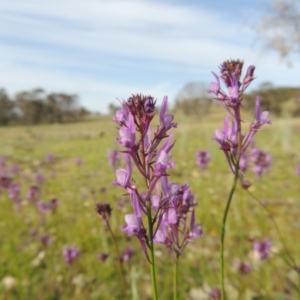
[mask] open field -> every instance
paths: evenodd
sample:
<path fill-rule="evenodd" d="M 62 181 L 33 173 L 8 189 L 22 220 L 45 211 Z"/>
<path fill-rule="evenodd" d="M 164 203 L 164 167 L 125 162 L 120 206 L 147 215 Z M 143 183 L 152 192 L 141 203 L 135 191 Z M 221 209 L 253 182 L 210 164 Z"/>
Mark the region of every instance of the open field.
<path fill-rule="evenodd" d="M 9 197 L 7 192 L 3 187 L 0 197 L 1 208 L 0 213 L 0 299 L 32 299 L 41 300 L 64 299 L 124 299 L 115 261 L 115 254 L 111 239 L 102 221 L 95 212 L 94 205 L 100 201 L 108 201 L 113 207 L 111 223 L 122 250 L 132 246 L 134 252 L 130 261 L 125 263 L 127 281 L 131 291 L 132 299 L 149 299 L 151 291 L 151 286 L 148 263 L 141 252 L 139 242 L 134 238 L 128 239 L 120 229 L 124 222 L 124 214 L 132 211 L 129 203 L 121 210 L 116 206 L 123 196 L 123 190 L 110 184 L 115 178 L 115 171 L 108 165 L 107 154 L 108 149 L 122 149 L 114 142 L 117 135 L 116 125 L 108 117 L 104 119 L 77 124 L 51 125 L 24 127 L 0 128 L 0 154 L 5 155 L 1 168 L 9 173 L 14 182 L 21 184 L 20 209 Z M 171 181 L 189 184 L 198 204 L 196 210 L 197 220 L 203 225 L 204 237 L 189 245 L 180 260 L 179 279 L 179 299 L 209 299 L 208 292 L 211 288 L 220 286 L 219 263 L 219 254 L 221 219 L 225 204 L 233 179 L 223 154 L 211 139 L 216 128 L 223 128 L 222 116 L 217 115 L 200 120 L 174 115 L 179 128 L 174 129 L 176 144 L 171 153 L 177 166 L 170 171 Z M 270 299 L 275 300 L 298 299 L 293 285 L 300 286 L 296 271 L 285 263 L 286 255 L 281 241 L 268 214 L 247 192 L 239 187 L 234 197 L 228 220 L 225 252 L 226 268 L 226 285 L 231 299 Z M 300 267 L 300 178 L 296 173 L 296 165 L 300 163 L 300 120 L 280 119 L 265 127 L 256 137 L 256 146 L 272 154 L 272 168 L 259 180 L 249 169 L 246 176 L 252 183 L 251 192 L 262 201 L 277 223 L 284 245 Z M 158 288 L 161 299 L 172 299 L 172 260 L 167 250 L 158 244 L 156 252 L 158 271 Z M 56 212 L 40 213 L 34 204 L 25 198 L 30 185 L 35 184 L 36 173 L 44 175 L 45 180 L 41 185 L 41 199 L 46 202 L 53 198 L 59 199 Z M 253 241 L 268 239 L 272 242 L 272 254 L 267 259 L 260 261 L 253 251 Z M 195 151 L 205 149 L 210 151 L 212 159 L 207 169 L 202 173 L 195 163 Z M 82 254 L 70 265 L 66 264 L 62 255 L 63 247 L 75 244 Z M 243 277 L 233 264 L 243 261 L 250 265 L 253 271 Z M 38 238 L 47 233 L 52 241 L 49 245 L 42 244 Z M 97 258 L 97 253 L 111 253 L 105 263 Z M 46 153 L 52 153 L 56 156 L 52 162 L 45 162 Z M 16 163 L 19 167 L 19 172 L 12 173 L 11 168 Z M 78 158 L 82 159 L 82 165 L 76 164 Z"/>

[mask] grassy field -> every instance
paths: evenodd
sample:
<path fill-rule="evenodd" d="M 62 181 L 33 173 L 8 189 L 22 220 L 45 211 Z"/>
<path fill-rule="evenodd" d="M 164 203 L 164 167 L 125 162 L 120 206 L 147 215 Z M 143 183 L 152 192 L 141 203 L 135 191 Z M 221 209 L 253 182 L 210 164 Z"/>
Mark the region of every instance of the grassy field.
<path fill-rule="evenodd" d="M 66 299 L 123 299 L 112 241 L 102 221 L 95 212 L 94 205 L 100 201 L 108 201 L 113 207 L 111 223 L 118 240 L 121 250 L 132 247 L 133 255 L 129 262 L 125 262 L 126 277 L 131 293 L 130 299 L 151 299 L 151 284 L 148 265 L 135 238 L 129 238 L 119 229 L 124 223 L 124 214 L 132 212 L 129 204 L 121 210 L 116 205 L 123 198 L 122 189 L 112 186 L 111 182 L 115 179 L 115 171 L 108 165 L 107 154 L 108 149 L 122 149 L 114 142 L 117 135 L 116 124 L 108 118 L 77 124 L 50 125 L 27 127 L 0 128 L 0 154 L 5 155 L 6 159 L 2 158 L 1 172 L 8 172 L 15 182 L 21 184 L 20 210 L 10 198 L 6 190 L 2 188 L 0 198 L 0 299 L 35 299 L 39 300 Z M 196 209 L 197 219 L 203 226 L 204 237 L 189 245 L 180 261 L 179 278 L 179 299 L 209 299 L 208 290 L 220 286 L 219 257 L 221 218 L 232 182 L 233 176 L 229 171 L 225 158 L 215 142 L 211 140 L 216 128 L 222 128 L 223 122 L 220 114 L 200 120 L 175 115 L 175 121 L 179 123 L 175 133 L 176 144 L 171 153 L 177 165 L 170 172 L 172 182 L 189 184 L 198 204 Z M 242 188 L 238 187 L 229 214 L 225 253 L 226 267 L 226 285 L 230 299 L 297 299 L 294 286 L 299 286 L 299 275 L 285 262 L 286 252 L 268 213 Z M 252 182 L 251 192 L 263 202 L 277 224 L 285 247 L 300 267 L 300 183 L 300 178 L 296 173 L 296 163 L 300 164 L 300 120 L 281 119 L 266 127 L 256 136 L 256 146 L 272 154 L 272 167 L 260 180 L 249 170 L 246 177 Z M 172 273 L 173 263 L 166 248 L 157 245 L 158 287 L 160 299 L 172 299 Z M 26 197 L 30 185 L 35 184 L 36 173 L 42 174 L 46 180 L 41 184 L 41 199 L 46 202 L 55 197 L 59 200 L 56 213 L 41 214 Z M 253 240 L 269 239 L 272 243 L 272 255 L 261 262 L 253 250 Z M 212 159 L 206 171 L 201 173 L 195 162 L 195 151 L 205 149 L 210 151 Z M 82 254 L 70 265 L 66 264 L 62 255 L 63 247 L 75 244 Z M 234 267 L 235 263 L 244 261 L 254 269 L 244 276 Z M 38 238 L 47 233 L 53 242 L 47 246 L 43 245 Z M 111 253 L 105 263 L 97 258 L 97 253 Z M 53 162 L 45 162 L 46 153 L 52 153 L 56 156 Z M 18 174 L 12 174 L 10 170 L 15 163 L 21 168 Z M 79 157 L 83 161 L 79 167 L 76 162 Z"/>

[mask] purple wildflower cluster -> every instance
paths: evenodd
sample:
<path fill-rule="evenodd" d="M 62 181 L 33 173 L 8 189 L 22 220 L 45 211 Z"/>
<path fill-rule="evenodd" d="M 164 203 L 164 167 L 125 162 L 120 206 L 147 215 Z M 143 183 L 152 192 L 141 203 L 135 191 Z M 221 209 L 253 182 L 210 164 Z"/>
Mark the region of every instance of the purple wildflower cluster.
<path fill-rule="evenodd" d="M 50 211 L 53 213 L 55 213 L 57 209 L 58 204 L 58 200 L 55 198 L 50 199 L 48 202 L 43 202 L 41 199 L 41 189 L 39 186 L 35 185 L 31 185 L 27 193 L 27 199 L 34 204 L 36 204 L 38 210 L 41 214 L 45 214 L 49 212 Z"/>
<path fill-rule="evenodd" d="M 242 95 L 254 78 L 255 66 L 249 66 L 244 78 L 241 80 L 242 69 L 244 63 L 239 60 L 231 60 L 229 61 L 225 61 L 220 67 L 220 74 L 219 76 L 213 72 L 217 82 L 211 82 L 208 92 L 215 94 L 217 100 L 221 101 L 231 117 L 226 116 L 224 120 L 224 129 L 216 129 L 214 140 L 219 143 L 221 149 L 224 153 L 231 169 L 233 173 L 237 169 L 243 172 L 247 167 L 247 149 L 253 145 L 253 138 L 263 125 L 272 123 L 268 119 L 269 115 L 269 111 L 261 111 L 260 97 L 256 97 L 255 110 L 255 117 L 250 125 L 247 134 L 242 134 L 241 129 L 241 119 L 240 110 L 242 99 Z M 255 172 L 262 172 L 266 167 L 267 163 L 263 164 L 256 164 Z M 221 80 L 227 89 L 227 92 L 223 91 L 221 87 Z M 258 165 L 260 166 L 260 170 L 258 170 Z"/>
<path fill-rule="evenodd" d="M 256 147 L 253 147 L 250 152 L 250 158 L 252 161 L 254 165 L 252 169 L 255 174 L 260 178 L 262 176 L 263 172 L 268 171 L 271 166 L 272 160 L 271 155 L 267 152 L 265 152 L 260 149 Z"/>
<path fill-rule="evenodd" d="M 243 262 L 238 262 L 234 263 L 234 267 L 242 276 L 246 276 L 248 274 L 253 271 L 253 268 L 247 264 L 248 263 L 241 261 Z"/>
<path fill-rule="evenodd" d="M 173 123 L 174 116 L 167 113 L 167 97 L 164 97 L 159 115 L 159 124 L 153 133 L 150 124 L 155 114 L 155 106 L 156 102 L 151 96 L 133 95 L 127 100 L 122 102 L 122 109 L 117 111 L 114 120 L 120 127 L 117 142 L 123 147 L 126 169 L 117 169 L 116 174 L 117 179 L 112 183 L 123 188 L 129 194 L 134 214 L 125 214 L 126 225 L 122 226 L 123 231 L 138 238 L 145 254 L 149 258 L 147 249 L 153 249 L 153 243 L 160 243 L 167 246 L 175 257 L 182 254 L 187 244 L 195 238 L 202 236 L 202 227 L 195 223 L 195 215 L 194 208 L 196 204 L 193 196 L 188 186 L 171 183 L 168 179 L 167 170 L 175 166 L 170 153 L 174 145 L 172 141 L 173 135 L 168 133 L 170 129 L 177 127 L 177 124 Z M 132 164 L 134 164 L 144 180 L 144 188 L 137 186 L 132 177 Z M 143 215 L 147 215 L 148 225 L 144 224 Z"/>
<path fill-rule="evenodd" d="M 98 253 L 97 255 L 97 259 L 98 259 L 103 262 L 105 262 L 109 256 L 109 253 L 105 252 L 101 252 L 103 253 Z"/>
<path fill-rule="evenodd" d="M 271 253 L 272 243 L 270 240 L 266 239 L 264 240 L 259 240 L 255 241 L 254 246 L 253 244 L 254 251 L 256 251 L 258 253 L 261 260 L 264 260 L 269 257 Z"/>
<path fill-rule="evenodd" d="M 0 159 L 0 193 L 7 193 L 9 199 L 11 199 L 17 210 L 20 211 L 22 207 L 22 202 L 27 200 L 36 210 L 39 214 L 40 220 L 40 224 L 45 224 L 45 214 L 49 212 L 55 213 L 57 209 L 58 205 L 58 200 L 55 198 L 50 199 L 47 203 L 41 200 L 42 189 L 42 185 L 40 183 L 44 182 L 44 177 L 40 173 L 36 173 L 33 179 L 35 183 L 29 186 L 27 193 L 23 197 L 22 192 L 22 180 L 27 181 L 29 177 L 21 176 L 23 175 L 19 166 L 15 163 L 11 165 L 7 157 L 3 155 Z M 33 228 L 30 232 L 31 238 L 37 238 L 38 240 L 44 248 L 48 247 L 52 242 L 51 236 L 43 231 L 41 225 L 41 232 Z M 54 158 L 54 154 L 46 154 L 45 159 L 48 163 L 53 162 Z"/>
<path fill-rule="evenodd" d="M 40 201 L 37 202 L 37 206 L 40 213 L 45 214 L 49 212 L 50 210 L 53 213 L 55 213 L 56 210 L 58 205 L 58 202 L 56 198 L 53 198 L 48 201 L 49 202 L 44 202 L 40 200 Z"/>
<path fill-rule="evenodd" d="M 196 164 L 200 167 L 201 171 L 204 171 L 207 167 L 207 166 L 211 159 L 211 155 L 208 151 L 204 150 L 200 150 L 196 152 Z"/>
<path fill-rule="evenodd" d="M 47 163 L 51 163 L 54 162 L 55 158 L 55 155 L 52 153 L 47 153 L 45 156 L 45 160 Z"/>
<path fill-rule="evenodd" d="M 70 245 L 72 246 L 65 246 L 63 249 L 63 254 L 65 262 L 66 263 L 70 265 L 81 255 L 80 250 L 74 245 Z"/>
<path fill-rule="evenodd" d="M 209 296 L 210 298 L 208 299 L 215 300 L 220 300 L 221 298 L 221 289 L 218 287 L 213 287 L 215 288 L 211 288 L 211 290 L 209 292 Z"/>

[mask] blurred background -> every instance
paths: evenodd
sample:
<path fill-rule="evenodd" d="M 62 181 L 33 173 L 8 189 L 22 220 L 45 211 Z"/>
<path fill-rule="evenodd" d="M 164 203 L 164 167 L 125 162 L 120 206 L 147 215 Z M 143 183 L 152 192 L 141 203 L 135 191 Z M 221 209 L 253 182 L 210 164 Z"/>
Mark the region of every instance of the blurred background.
<path fill-rule="evenodd" d="M 249 65 L 256 65 L 255 78 L 243 96 L 242 108 L 243 132 L 253 119 L 255 99 L 260 94 L 263 110 L 270 111 L 271 126 L 267 125 L 258 133 L 247 163 L 243 163 L 251 195 L 238 186 L 230 212 L 226 236 L 226 289 L 231 300 L 293 300 L 300 296 L 300 242 L 299 202 L 300 154 L 300 102 L 300 2 L 279 0 L 226 1 L 174 0 L 98 1 L 40 0 L 32 1 L 10 0 L 0 2 L 0 267 L 0 300 L 124 299 L 116 266 L 117 260 L 124 263 L 124 274 L 132 300 L 151 299 L 151 286 L 148 263 L 141 250 L 139 241 L 126 235 L 120 229 L 124 223 L 124 215 L 132 212 L 130 201 L 122 189 L 112 185 L 118 168 L 124 166 L 123 147 L 116 143 L 118 133 L 117 124 L 112 122 L 112 115 L 120 106 L 121 101 L 137 93 L 150 94 L 157 99 L 157 111 L 165 94 L 169 97 L 168 112 L 173 111 L 178 128 L 173 130 L 176 143 L 171 155 L 177 166 L 168 173 L 172 182 L 189 185 L 197 203 L 196 219 L 203 227 L 204 237 L 190 244 L 180 263 L 178 299 L 203 300 L 220 300 L 219 252 L 222 215 L 232 182 L 232 175 L 225 157 L 212 137 L 216 129 L 222 126 L 226 110 L 207 93 L 210 82 L 216 80 L 211 72 L 219 73 L 219 67 L 225 60 L 240 59 L 245 61 L 243 77 Z M 173 261 L 167 249 L 158 246 L 156 250 L 160 299 L 171 299 Z M 106 201 L 112 206 L 111 227 L 119 244 L 120 254 L 116 254 L 112 239 L 94 207 L 100 201 Z M 256 244 L 267 248 L 266 255 L 260 256 Z M 158 112 L 153 120 L 153 128 L 159 124 Z M 139 178 L 134 173 L 134 180 L 139 184 Z"/>

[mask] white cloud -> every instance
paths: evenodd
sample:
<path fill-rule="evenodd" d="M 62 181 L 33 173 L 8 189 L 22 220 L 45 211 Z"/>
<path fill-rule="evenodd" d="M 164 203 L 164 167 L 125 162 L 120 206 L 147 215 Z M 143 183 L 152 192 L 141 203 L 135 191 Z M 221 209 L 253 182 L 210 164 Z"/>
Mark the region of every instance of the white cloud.
<path fill-rule="evenodd" d="M 265 56 L 261 59 L 261 53 L 249 47 L 252 36 L 250 31 L 237 22 L 235 18 L 225 19 L 222 11 L 206 10 L 198 6 L 150 1 L 113 1 L 47 1 L 43 0 L 33 1 L 10 0 L 0 2 L 0 40 L 2 44 L 0 51 L 0 85 L 6 87 L 11 91 L 41 86 L 49 90 L 59 90 L 81 94 L 87 108 L 104 110 L 109 102 L 114 101 L 116 97 L 128 96 L 133 92 L 157 93 L 156 97 L 161 97 L 166 93 L 173 96 L 187 80 L 211 80 L 210 70 L 217 70 L 217 66 L 225 59 L 238 57 L 245 59 L 247 64 L 258 62 L 259 68 L 258 77 L 278 83 L 285 81 L 294 84 L 298 82 L 295 68 L 288 71 L 284 64 L 278 64 L 276 55 Z"/>

